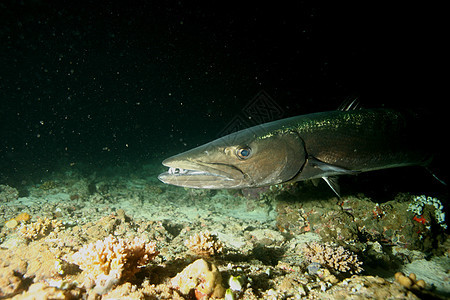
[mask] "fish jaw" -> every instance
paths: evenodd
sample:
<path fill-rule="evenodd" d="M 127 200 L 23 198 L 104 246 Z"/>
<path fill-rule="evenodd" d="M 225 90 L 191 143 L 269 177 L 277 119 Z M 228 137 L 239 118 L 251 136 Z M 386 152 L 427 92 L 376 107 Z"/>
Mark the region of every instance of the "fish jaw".
<path fill-rule="evenodd" d="M 217 164 L 195 161 L 191 159 L 187 160 L 180 160 L 179 155 L 163 160 L 163 165 L 170 168 L 169 170 L 159 175 L 158 179 L 164 183 L 183 187 L 208 189 L 241 188 L 243 185 L 245 175 L 237 168 L 223 164 Z"/>

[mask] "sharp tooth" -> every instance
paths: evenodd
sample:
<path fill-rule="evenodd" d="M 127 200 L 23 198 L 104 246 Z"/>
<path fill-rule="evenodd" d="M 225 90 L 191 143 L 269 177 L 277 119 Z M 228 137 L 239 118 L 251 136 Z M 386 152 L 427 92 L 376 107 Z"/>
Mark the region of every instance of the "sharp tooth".
<path fill-rule="evenodd" d="M 168 171 L 169 174 L 183 174 L 188 172 L 189 171 L 181 168 L 171 167 L 170 167 Z"/>

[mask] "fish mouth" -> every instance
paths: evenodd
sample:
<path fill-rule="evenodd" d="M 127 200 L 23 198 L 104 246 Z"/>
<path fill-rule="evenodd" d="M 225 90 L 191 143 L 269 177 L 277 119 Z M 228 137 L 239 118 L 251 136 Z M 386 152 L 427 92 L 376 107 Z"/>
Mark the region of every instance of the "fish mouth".
<path fill-rule="evenodd" d="M 184 187 L 192 188 L 215 189 L 239 187 L 239 184 L 244 180 L 244 175 L 242 171 L 234 166 L 221 163 L 208 163 L 199 161 L 187 160 L 185 161 L 173 160 L 169 158 L 162 163 L 164 166 L 169 167 L 168 171 L 160 174 L 157 178 L 164 183 Z"/>

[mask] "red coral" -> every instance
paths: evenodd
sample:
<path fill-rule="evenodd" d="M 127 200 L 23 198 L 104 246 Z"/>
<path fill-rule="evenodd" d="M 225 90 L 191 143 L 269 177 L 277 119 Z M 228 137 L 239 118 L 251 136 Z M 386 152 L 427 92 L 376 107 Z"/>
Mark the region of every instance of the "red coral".
<path fill-rule="evenodd" d="M 417 216 L 417 215 L 413 217 L 413 220 L 417 222 L 421 223 L 425 225 L 425 224 L 429 222 L 422 216 L 424 215 Z"/>

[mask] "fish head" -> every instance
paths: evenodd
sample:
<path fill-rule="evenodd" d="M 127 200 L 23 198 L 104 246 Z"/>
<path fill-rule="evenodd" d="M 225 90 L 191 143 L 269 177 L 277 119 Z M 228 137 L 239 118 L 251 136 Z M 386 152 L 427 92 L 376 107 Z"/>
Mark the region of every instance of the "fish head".
<path fill-rule="evenodd" d="M 193 149 L 171 157 L 163 161 L 163 165 L 169 167 L 169 171 L 159 175 L 159 179 L 165 183 L 183 187 L 213 189 L 249 188 L 276 184 L 288 181 L 299 173 L 306 160 L 306 154 L 302 139 L 293 131 L 269 131 L 264 128 L 253 127 L 223 137 Z"/>

